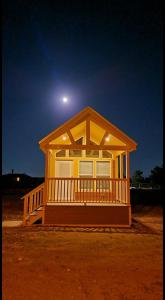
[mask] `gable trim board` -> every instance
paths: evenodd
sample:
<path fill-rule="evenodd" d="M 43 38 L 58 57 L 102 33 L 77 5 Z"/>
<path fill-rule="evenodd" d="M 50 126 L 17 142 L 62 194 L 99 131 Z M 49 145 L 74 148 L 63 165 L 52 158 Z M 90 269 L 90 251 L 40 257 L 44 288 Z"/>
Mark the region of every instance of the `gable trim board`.
<path fill-rule="evenodd" d="M 112 124 L 102 116 L 90 107 L 87 107 L 62 125 L 49 134 L 39 142 L 39 143 L 41 150 L 45 152 L 47 148 L 58 149 L 62 146 L 64 150 L 64 148 L 73 149 L 73 145 L 75 150 L 76 149 L 80 149 L 80 148 L 76 148 L 80 146 L 81 146 L 81 149 L 85 149 L 89 149 L 92 146 L 92 149 L 107 149 L 112 150 L 113 148 L 116 149 L 123 149 L 123 150 L 127 149 L 130 151 L 136 150 L 137 144 L 134 140 L 129 137 L 123 132 L 114 125 Z M 119 139 L 127 145 L 125 146 L 118 146 L 117 148 L 112 145 L 92 145 L 88 145 L 89 141 L 90 130 L 89 121 L 91 121 L 102 127 L 106 132 L 110 132 L 108 133 L 115 135 L 113 136 Z M 71 144 L 67 145 L 51 145 L 49 144 L 52 140 L 69 131 L 77 125 L 81 123 L 86 120 L 87 141 L 87 145 L 80 145 L 74 144 L 74 138 L 69 133 L 69 138 L 71 142 Z"/>

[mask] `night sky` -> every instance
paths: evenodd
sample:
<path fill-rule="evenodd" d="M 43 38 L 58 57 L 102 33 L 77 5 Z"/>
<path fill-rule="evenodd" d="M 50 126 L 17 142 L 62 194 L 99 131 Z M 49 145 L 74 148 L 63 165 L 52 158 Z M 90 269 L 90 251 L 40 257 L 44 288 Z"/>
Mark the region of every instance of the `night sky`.
<path fill-rule="evenodd" d="M 141 169 L 146 177 L 152 168 L 162 164 L 162 26 L 160 1 L 153 0 L 148 7 L 147 1 L 100 1 L 100 5 L 93 4 L 96 1 L 44 1 L 12 1 L 6 0 L 3 4 L 3 95 L 2 103 L 3 109 L 3 174 L 11 172 L 24 173 L 33 176 L 44 176 L 44 155 L 39 148 L 38 142 L 49 133 L 82 109 L 87 106 L 92 107 L 138 143 L 138 147 L 136 152 L 131 153 L 131 174 L 137 169 Z M 61 100 L 66 95 L 70 101 L 67 105 L 62 104 Z"/>

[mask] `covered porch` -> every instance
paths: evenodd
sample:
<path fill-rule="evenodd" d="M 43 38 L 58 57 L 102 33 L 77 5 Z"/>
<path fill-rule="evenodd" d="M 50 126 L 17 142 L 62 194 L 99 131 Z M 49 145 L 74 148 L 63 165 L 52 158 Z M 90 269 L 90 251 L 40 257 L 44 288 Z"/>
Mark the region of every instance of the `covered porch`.
<path fill-rule="evenodd" d="M 48 193 L 47 205 L 70 204 L 85 204 L 83 205 L 92 204 L 124 204 L 124 205 L 128 204 L 129 197 L 128 180 L 124 178 L 124 179 L 97 178 L 96 178 L 47 178 L 47 195 Z"/>

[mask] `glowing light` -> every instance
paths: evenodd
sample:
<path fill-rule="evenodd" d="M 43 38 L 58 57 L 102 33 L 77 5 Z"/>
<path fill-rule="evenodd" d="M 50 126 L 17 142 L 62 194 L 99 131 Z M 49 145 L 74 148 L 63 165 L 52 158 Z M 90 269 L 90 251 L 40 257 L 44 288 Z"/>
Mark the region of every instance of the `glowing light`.
<path fill-rule="evenodd" d="M 65 136 L 63 136 L 62 139 L 64 141 L 66 141 L 67 137 Z"/>
<path fill-rule="evenodd" d="M 110 135 L 106 137 L 105 140 L 107 142 L 111 141 L 110 140 Z"/>
<path fill-rule="evenodd" d="M 63 102 L 66 103 L 68 102 L 68 98 L 67 97 L 63 97 Z"/>
<path fill-rule="evenodd" d="M 15 179 L 19 182 L 20 181 L 20 177 L 18 177 Z"/>

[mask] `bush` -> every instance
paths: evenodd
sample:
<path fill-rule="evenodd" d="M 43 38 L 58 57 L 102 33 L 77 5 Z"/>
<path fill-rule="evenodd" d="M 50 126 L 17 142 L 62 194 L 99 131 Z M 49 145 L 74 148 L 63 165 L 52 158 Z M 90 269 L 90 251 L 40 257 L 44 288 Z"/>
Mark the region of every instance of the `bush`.
<path fill-rule="evenodd" d="M 152 205 L 156 206 L 159 205 L 163 205 L 163 197 L 162 190 L 154 189 L 149 190 L 137 189 L 133 189 L 129 191 L 131 192 L 130 193 L 131 205 Z"/>

